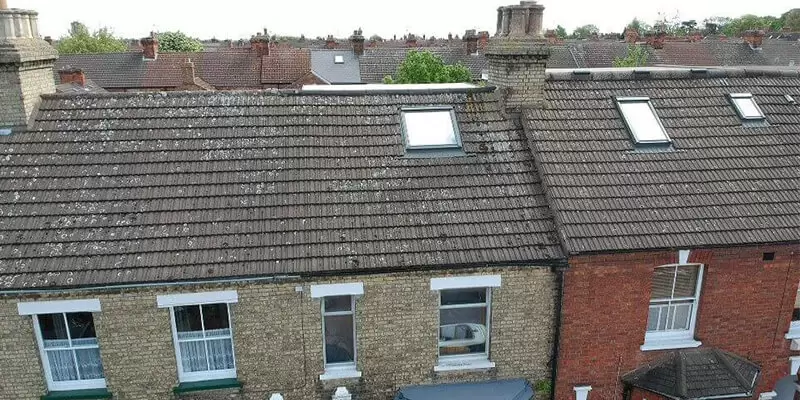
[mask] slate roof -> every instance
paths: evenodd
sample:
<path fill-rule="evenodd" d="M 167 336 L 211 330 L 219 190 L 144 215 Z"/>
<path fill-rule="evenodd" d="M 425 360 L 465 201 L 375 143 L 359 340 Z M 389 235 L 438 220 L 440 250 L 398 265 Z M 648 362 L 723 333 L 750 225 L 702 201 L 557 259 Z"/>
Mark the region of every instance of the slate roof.
<path fill-rule="evenodd" d="M 480 80 L 482 72 L 488 70 L 488 62 L 483 54 L 467 54 L 465 48 L 461 47 L 435 47 L 413 48 L 365 48 L 364 54 L 359 57 L 361 76 L 362 81 L 366 83 L 381 83 L 386 75 L 391 75 L 396 78 L 399 65 L 404 61 L 409 50 L 428 51 L 441 57 L 446 64 L 454 64 L 459 63 L 467 67 L 472 74 L 474 80 Z"/>
<path fill-rule="evenodd" d="M 650 365 L 646 365 L 621 377 L 624 383 L 677 400 L 695 400 L 725 397 L 730 398 L 739 398 L 752 397 L 760 371 L 759 366 L 737 355 L 716 349 L 707 348 L 703 349 L 689 349 L 674 351 L 659 359 Z"/>
<path fill-rule="evenodd" d="M 249 92 L 119 93 L 79 96 L 45 95 L 31 131 L 0 137 L 3 150 L 0 175 L 0 288 L 56 287 L 273 275 L 331 274 L 346 271 L 393 271 L 406 269 L 531 263 L 536 260 L 563 259 L 523 131 L 502 115 L 497 97 L 486 89 L 469 89 L 447 93 L 426 91 L 401 94 L 317 95 L 254 91 Z M 406 158 L 401 140 L 399 107 L 415 105 L 452 105 L 455 109 L 467 157 Z"/>
<path fill-rule="evenodd" d="M 261 88 L 261 61 L 256 54 L 247 50 L 231 49 L 226 51 L 187 53 L 159 53 L 156 60 L 144 60 L 140 51 L 136 52 L 93 54 L 62 54 L 56 62 L 55 72 L 68 66 L 82 69 L 87 76 L 105 89 L 179 88 L 183 83 L 181 67 L 188 57 L 195 65 L 196 75 L 206 82 L 219 89 L 244 88 Z"/>
<path fill-rule="evenodd" d="M 311 49 L 311 68 L 317 76 L 332 84 L 354 84 L 361 83 L 359 61 L 352 50 L 329 50 Z M 341 56 L 345 62 L 341 64 L 335 64 L 335 56 Z"/>
<path fill-rule="evenodd" d="M 270 48 L 270 54 L 263 57 L 261 76 L 261 82 L 269 84 L 292 84 L 311 72 L 311 57 L 309 49 L 302 49 L 286 47 Z"/>
<path fill-rule="evenodd" d="M 550 71 L 546 85 L 547 108 L 526 111 L 525 124 L 565 248 L 569 254 L 591 252 L 789 242 L 800 241 L 800 117 L 800 106 L 788 102 L 785 94 L 800 100 L 800 71 L 713 69 L 701 74 L 677 69 L 652 70 L 646 75 L 627 69 L 593 70 L 590 75 Z M 635 146 L 614 103 L 614 96 L 648 96 L 673 143 L 673 150 L 659 151 Z M 725 96 L 750 91 L 766 115 L 768 126 L 744 126 Z"/>

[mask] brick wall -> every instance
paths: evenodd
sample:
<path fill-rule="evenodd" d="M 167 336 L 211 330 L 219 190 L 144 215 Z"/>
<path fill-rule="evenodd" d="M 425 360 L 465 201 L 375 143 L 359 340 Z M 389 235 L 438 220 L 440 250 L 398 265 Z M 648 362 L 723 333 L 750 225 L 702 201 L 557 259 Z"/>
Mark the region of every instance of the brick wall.
<path fill-rule="evenodd" d="M 497 368 L 486 372 L 454 373 L 433 373 L 437 357 L 438 294 L 430 290 L 430 278 L 449 275 L 444 271 L 361 276 L 324 280 L 194 286 L 169 289 L 133 289 L 54 296 L 0 299 L 0 365 L 4 365 L 0 383 L 0 399 L 34 399 L 46 392 L 31 317 L 18 316 L 16 302 L 73 298 L 99 298 L 103 311 L 94 315 L 109 390 L 119 399 L 172 399 L 172 389 L 177 383 L 177 370 L 168 309 L 156 308 L 156 296 L 160 294 L 218 290 L 238 290 L 239 302 L 231 306 L 238 377 L 244 385 L 242 393 L 232 398 L 265 400 L 271 392 L 281 392 L 287 400 L 329 398 L 336 385 L 345 385 L 360 399 L 390 399 L 399 387 L 412 384 L 522 377 L 533 382 L 548 378 L 552 344 L 555 285 L 553 274 L 546 268 L 516 267 L 510 268 L 457 271 L 457 275 L 500 273 L 503 286 L 492 291 L 491 359 Z M 363 281 L 365 292 L 357 301 L 356 315 L 359 369 L 364 374 L 360 381 L 320 382 L 318 377 L 323 371 L 320 301 L 309 297 L 310 284 Z"/>
<path fill-rule="evenodd" d="M 0 64 L 0 127 L 21 126 L 27 125 L 28 118 L 32 114 L 39 102 L 41 94 L 55 93 L 55 84 L 52 71 L 52 60 L 43 62 L 30 62 L 23 65 L 15 64 Z"/>
<path fill-rule="evenodd" d="M 677 251 L 666 251 L 572 257 L 565 281 L 556 399 L 561 400 L 574 399 L 573 386 L 591 385 L 590 399 L 620 399 L 623 388 L 618 377 L 662 355 L 663 351 L 639 351 L 645 335 L 653 267 L 677 262 Z M 689 262 L 705 264 L 698 312 L 695 338 L 707 346 L 719 348 L 749 358 L 761 366 L 763 375 L 756 393 L 771 391 L 777 380 L 788 374 L 789 342 L 783 338 L 788 330 L 800 275 L 800 262 L 797 258 L 800 246 L 775 246 L 751 247 L 692 251 Z M 776 252 L 774 261 L 762 261 L 763 252 Z"/>

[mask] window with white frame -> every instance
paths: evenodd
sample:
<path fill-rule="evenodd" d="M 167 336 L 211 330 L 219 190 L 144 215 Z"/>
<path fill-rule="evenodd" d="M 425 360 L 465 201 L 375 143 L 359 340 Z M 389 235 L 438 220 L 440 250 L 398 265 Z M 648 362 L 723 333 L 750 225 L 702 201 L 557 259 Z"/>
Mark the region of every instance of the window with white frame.
<path fill-rule="evenodd" d="M 236 371 L 230 304 L 239 301 L 236 292 L 211 292 L 194 294 L 158 296 L 159 307 L 169 307 L 178 368 L 179 381 L 184 382 L 236 378 Z"/>
<path fill-rule="evenodd" d="M 731 93 L 729 97 L 737 112 L 737 113 L 742 120 L 761 120 L 765 119 L 765 115 L 756 102 L 751 93 Z"/>
<path fill-rule="evenodd" d="M 652 344 L 659 342 L 665 346 L 684 347 L 693 347 L 700 344 L 693 340 L 696 316 L 702 277 L 702 265 L 673 265 L 655 268 L 653 275 L 645 344 Z"/>
<path fill-rule="evenodd" d="M 458 149 L 462 146 L 460 134 L 457 126 L 455 113 L 452 107 L 416 107 L 412 108 L 403 108 L 401 112 L 403 133 L 407 150 L 422 149 Z"/>
<path fill-rule="evenodd" d="M 440 290 L 439 323 L 439 358 L 455 357 L 467 355 L 488 358 L 488 350 L 490 327 L 490 288 L 468 288 L 462 289 Z"/>
<path fill-rule="evenodd" d="M 333 296 L 325 297 L 322 302 L 325 366 L 327 370 L 333 367 L 344 367 L 355 368 L 356 358 L 355 321 L 354 317 L 355 305 L 355 297 L 348 295 L 343 296 Z"/>
<path fill-rule="evenodd" d="M 800 290 L 796 294 L 794 306 L 792 313 L 792 322 L 791 320 L 789 331 L 786 335 L 786 339 L 800 339 Z"/>
<path fill-rule="evenodd" d="M 616 99 L 617 107 L 622 115 L 626 125 L 634 140 L 638 144 L 646 144 L 669 143 L 670 140 L 648 97 L 620 97 Z"/>
<path fill-rule="evenodd" d="M 18 303 L 19 314 L 32 316 L 35 331 L 40 350 L 44 372 L 49 390 L 60 391 L 106 388 L 106 382 L 92 312 L 100 311 L 99 300 L 69 300 L 67 301 L 52 301 L 25 303 Z"/>

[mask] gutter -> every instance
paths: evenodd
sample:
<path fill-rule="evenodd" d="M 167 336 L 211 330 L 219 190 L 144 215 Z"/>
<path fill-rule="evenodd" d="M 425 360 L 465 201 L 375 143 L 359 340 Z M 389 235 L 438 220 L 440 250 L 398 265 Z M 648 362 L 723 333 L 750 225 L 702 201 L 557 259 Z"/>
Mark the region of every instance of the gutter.
<path fill-rule="evenodd" d="M 562 317 L 564 285 L 564 267 L 553 267 L 552 270 L 556 275 L 556 281 L 557 289 L 555 301 L 554 326 L 554 341 L 551 359 L 551 366 L 552 364 L 550 399 L 555 400 L 556 386 L 557 381 L 560 339 L 560 330 L 562 321 Z"/>

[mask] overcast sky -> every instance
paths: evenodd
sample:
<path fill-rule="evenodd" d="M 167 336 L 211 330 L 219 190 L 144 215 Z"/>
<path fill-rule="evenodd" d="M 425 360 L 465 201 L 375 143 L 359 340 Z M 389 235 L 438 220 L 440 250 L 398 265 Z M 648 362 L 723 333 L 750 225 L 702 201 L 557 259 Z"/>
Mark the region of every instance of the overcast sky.
<path fill-rule="evenodd" d="M 376 34 L 386 37 L 408 33 L 433 35 L 443 37 L 449 32 L 461 35 L 467 29 L 487 30 L 494 34 L 497 7 L 516 3 L 509 0 L 402 0 L 398 1 L 370 0 L 226 0 L 208 1 L 185 0 L 7 0 L 10 7 L 37 10 L 40 15 L 40 32 L 57 38 L 66 33 L 71 21 L 80 20 L 93 29 L 107 25 L 119 36 L 138 39 L 151 31 L 180 30 L 199 38 L 247 38 L 266 27 L 274 34 L 314 37 L 330 34 L 346 38 L 355 28 L 362 27 L 366 37 Z M 559 23 L 570 31 L 577 26 L 593 23 L 605 32 L 619 32 L 635 16 L 649 23 L 659 18 L 659 12 L 671 17 L 677 14 L 682 20 L 694 19 L 700 22 L 709 15 L 735 17 L 746 13 L 777 16 L 798 5 L 798 0 L 770 0 L 766 1 L 732 0 L 725 1 L 691 0 L 541 0 L 545 8 L 545 28 L 553 28 Z"/>

